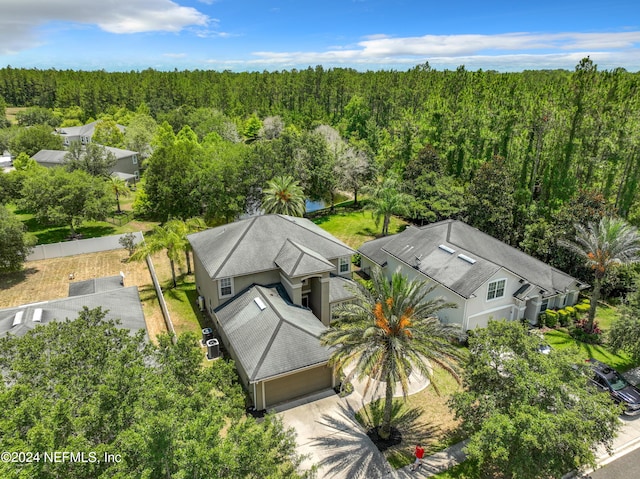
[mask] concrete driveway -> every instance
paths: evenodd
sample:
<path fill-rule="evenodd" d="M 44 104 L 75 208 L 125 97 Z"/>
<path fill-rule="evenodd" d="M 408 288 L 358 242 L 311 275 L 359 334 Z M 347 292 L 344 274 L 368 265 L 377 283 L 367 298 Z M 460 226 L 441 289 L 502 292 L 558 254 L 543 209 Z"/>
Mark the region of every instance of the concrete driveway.
<path fill-rule="evenodd" d="M 367 436 L 365 431 L 354 418 L 355 412 L 363 407 L 361 395 L 354 393 L 346 398 L 341 398 L 331 390 L 324 393 L 309 397 L 300 403 L 290 403 L 276 410 L 286 426 L 294 428 L 297 433 L 298 453 L 308 456 L 302 465 L 303 469 L 309 469 L 315 464 L 318 468 L 317 478 L 349 479 L 354 478 L 381 478 L 392 471 L 386 460 Z"/>
<path fill-rule="evenodd" d="M 318 478 L 341 479 L 363 478 L 372 479 L 394 476 L 395 472 L 367 435 L 365 430 L 354 418 L 356 412 L 374 399 L 383 395 L 385 388 L 382 382 L 378 388 L 372 387 L 364 400 L 365 382 L 352 379 L 354 390 L 348 397 L 341 398 L 331 390 L 274 408 L 286 426 L 294 428 L 297 433 L 298 453 L 308 456 L 302 465 L 303 469 L 309 469 L 315 464 L 318 468 Z M 414 394 L 428 386 L 429 380 L 415 371 L 410 377 L 409 394 Z M 396 396 L 402 395 L 399 383 L 396 387 Z"/>

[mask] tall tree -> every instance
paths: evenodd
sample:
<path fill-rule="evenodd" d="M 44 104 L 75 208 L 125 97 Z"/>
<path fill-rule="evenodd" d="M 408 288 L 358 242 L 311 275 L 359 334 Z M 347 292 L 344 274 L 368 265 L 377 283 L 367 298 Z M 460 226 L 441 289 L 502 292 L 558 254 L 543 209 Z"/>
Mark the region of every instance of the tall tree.
<path fill-rule="evenodd" d="M 282 214 L 301 217 L 305 214 L 305 199 L 303 191 L 298 182 L 290 176 L 281 176 L 273 179 L 268 182 L 267 187 L 263 192 L 262 208 L 266 214 Z"/>
<path fill-rule="evenodd" d="M 122 213 L 120 205 L 120 198 L 124 196 L 124 197 L 129 196 L 131 191 L 128 185 L 125 180 L 116 176 L 109 176 L 108 184 L 112 192 L 115 196 L 118 214 Z"/>
<path fill-rule="evenodd" d="M 131 332 L 106 319 L 104 310 L 83 308 L 76 317 L 62 318 L 32 330 L 22 337 L 11 335 L 0 339 L 0 446 L 3 451 L 71 451 L 84 454 L 84 461 L 37 461 L 19 464 L 3 461 L 0 465 L 0 476 L 6 479 L 63 477 L 67 479 L 101 478 L 116 477 L 120 479 L 153 478 L 226 478 L 255 477 L 293 479 L 309 477 L 310 473 L 300 469 L 301 459 L 296 452 L 294 432 L 285 428 L 276 416 L 268 416 L 260 423 L 245 414 L 243 394 L 231 362 L 220 360 L 202 368 L 202 353 L 196 337 L 190 333 L 179 335 L 175 345 L 166 334 L 160 337 L 157 345 L 145 341 L 143 332 Z M 118 460 L 104 460 L 105 453 Z"/>
<path fill-rule="evenodd" d="M 385 179 L 379 181 L 377 185 L 367 189 L 369 199 L 365 208 L 371 210 L 377 226 L 382 218 L 382 236 L 388 235 L 389 226 L 392 215 L 410 215 L 409 206 L 413 199 L 410 195 L 403 193 L 400 189 L 399 182 L 395 176 L 390 176 Z"/>
<path fill-rule="evenodd" d="M 110 118 L 104 118 L 96 123 L 92 141 L 101 145 L 119 148 L 124 147 L 124 135 L 114 120 Z"/>
<path fill-rule="evenodd" d="M 94 177 L 85 172 L 80 170 L 69 172 L 62 168 L 52 168 L 37 171 L 26 177 L 23 184 L 21 206 L 34 213 L 37 219 L 43 222 L 53 224 L 67 224 L 70 228 L 70 234 L 74 236 L 77 229 L 84 220 L 101 220 L 111 213 L 114 201 L 104 179 Z"/>
<path fill-rule="evenodd" d="M 590 223 L 586 226 L 575 224 L 576 236 L 574 241 L 562 241 L 561 244 L 580 255 L 584 261 L 592 270 L 594 275 L 588 320 L 586 327 L 587 332 L 593 332 L 597 304 L 601 293 L 602 282 L 607 273 L 618 265 L 640 261 L 640 237 L 636 228 L 630 225 L 621 219 L 605 215 L 598 223 Z"/>
<path fill-rule="evenodd" d="M 36 241 L 34 237 L 26 232 L 24 224 L 15 215 L 8 211 L 4 205 L 0 205 L 0 244 L 2 244 L 2 248 L 0 248 L 0 273 L 4 273 L 17 271 L 21 269 L 27 257 Z"/>
<path fill-rule="evenodd" d="M 350 375 L 366 381 L 365 395 L 371 386 L 377 388 L 381 382 L 385 382 L 385 397 L 383 418 L 379 430 L 380 437 L 388 438 L 391 432 L 392 406 L 396 383 L 400 383 L 403 395 L 407 396 L 409 375 L 415 370 L 432 379 L 433 370 L 429 363 L 435 363 L 458 380 L 458 361 L 462 358 L 461 350 L 454 346 L 452 339 L 461 337 L 461 330 L 457 327 L 442 324 L 435 315 L 440 309 L 456 307 L 432 296 L 434 288 L 424 281 L 410 280 L 399 273 L 394 273 L 389 282 L 379 267 L 372 271 L 372 281 L 370 289 L 359 283 L 352 289 L 357 299 L 353 303 L 340 307 L 336 313 L 338 322 L 321 336 L 321 343 L 333 347 L 330 362 L 339 372 L 352 367 Z"/>
<path fill-rule="evenodd" d="M 478 329 L 473 336 L 469 336 L 469 357 L 463 372 L 463 391 L 454 394 L 449 404 L 461 421 L 463 430 L 470 437 L 465 450 L 469 462 L 476 468 L 473 477 L 511 478 L 531 479 L 561 477 L 569 471 L 594 464 L 598 446 L 610 447 L 620 425 L 619 416 L 621 408 L 613 403 L 607 394 L 596 394 L 585 385 L 589 367 L 570 350 L 554 350 L 548 355 L 538 352 L 539 340 L 517 321 L 490 321 L 487 328 Z"/>
<path fill-rule="evenodd" d="M 117 164 L 117 159 L 113 153 L 100 144 L 96 143 L 90 143 L 85 146 L 78 141 L 73 141 L 69 146 L 68 151 L 65 155 L 64 160 L 65 167 L 70 171 L 79 170 L 83 170 L 92 175 L 98 177 L 108 177 L 112 169 Z"/>
<path fill-rule="evenodd" d="M 180 247 L 185 253 L 185 258 L 187 266 L 187 274 L 192 274 L 190 253 L 191 251 L 191 245 L 187 238 L 187 235 L 206 229 L 207 227 L 206 223 L 200 217 L 193 217 L 195 218 L 190 218 L 184 221 L 175 219 L 168 221 L 165 226 L 167 229 L 172 231 L 180 237 L 181 241 Z"/>
<path fill-rule="evenodd" d="M 63 141 L 60 136 L 53 134 L 53 130 L 50 126 L 44 125 L 35 125 L 31 127 L 19 130 L 18 133 L 9 140 L 9 148 L 13 156 L 16 156 L 23 152 L 32 157 L 39 151 L 44 149 L 53 150 L 61 150 L 63 146 Z"/>
<path fill-rule="evenodd" d="M 509 166 L 505 158 L 495 155 L 491 160 L 484 163 L 478 170 L 469 185 L 467 192 L 467 202 L 466 206 L 467 220 L 471 225 L 496 238 L 507 243 L 512 243 L 513 237 L 514 213 L 515 206 L 514 193 L 515 189 L 513 177 L 509 170 Z"/>
<path fill-rule="evenodd" d="M 147 236 L 144 241 L 138 244 L 135 252 L 129 259 L 129 261 L 141 261 L 145 260 L 147 256 L 165 250 L 170 263 L 170 267 L 172 275 L 172 283 L 174 288 L 177 287 L 177 281 L 175 269 L 175 263 L 182 264 L 183 259 L 182 254 L 184 250 L 184 240 L 177 228 L 170 226 L 168 223 L 162 226 L 158 226 L 154 227 L 150 235 Z"/>

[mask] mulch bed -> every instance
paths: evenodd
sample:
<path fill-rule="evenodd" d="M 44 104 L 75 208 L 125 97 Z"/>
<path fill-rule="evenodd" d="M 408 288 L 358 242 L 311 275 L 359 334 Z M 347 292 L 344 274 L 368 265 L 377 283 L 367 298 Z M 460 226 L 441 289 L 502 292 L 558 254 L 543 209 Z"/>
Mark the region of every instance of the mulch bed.
<path fill-rule="evenodd" d="M 391 431 L 389 438 L 385 439 L 381 438 L 378 433 L 379 427 L 375 427 L 367 431 L 367 435 L 377 447 L 379 451 L 384 452 L 389 448 L 397 445 L 402 442 L 402 436 L 401 432 L 397 429 L 392 426 Z"/>

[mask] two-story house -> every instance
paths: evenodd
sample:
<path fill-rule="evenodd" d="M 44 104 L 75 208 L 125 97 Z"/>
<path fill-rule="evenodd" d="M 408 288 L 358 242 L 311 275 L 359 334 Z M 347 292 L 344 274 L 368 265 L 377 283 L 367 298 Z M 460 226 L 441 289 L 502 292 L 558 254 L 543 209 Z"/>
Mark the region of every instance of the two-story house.
<path fill-rule="evenodd" d="M 74 141 L 79 141 L 82 145 L 86 145 L 91 142 L 98 120 L 85 125 L 70 127 L 63 127 L 56 130 L 55 133 L 61 137 L 65 146 L 69 146 Z M 123 134 L 126 128 L 122 125 L 117 125 L 117 127 Z"/>
<path fill-rule="evenodd" d="M 133 151 L 111 147 L 103 147 L 116 158 L 116 164 L 111 168 L 111 173 L 115 174 L 128 181 L 139 179 L 139 157 L 138 153 Z M 65 165 L 65 157 L 68 152 L 64 150 L 40 150 L 32 157 L 38 164 L 45 167 L 53 167 Z"/>
<path fill-rule="evenodd" d="M 440 296 L 458 307 L 441 310 L 438 315 L 443 322 L 460 324 L 465 331 L 479 327 L 485 327 L 490 319 L 527 320 L 532 324 L 536 323 L 540 312 L 550 308 L 573 305 L 577 302 L 580 290 L 589 286 L 567 274 L 460 221 L 447 220 L 420 227 L 410 226 L 404 231 L 396 235 L 380 238 L 366 243 L 358 250 L 361 255 L 361 266 L 365 272 L 375 265 L 381 266 L 389 278 L 397 270 L 411 278 L 429 279 L 436 285 L 432 296 Z"/>
<path fill-rule="evenodd" d="M 193 250 L 194 271 L 201 304 L 212 318 L 223 343 L 236 363 L 239 374 L 257 409 L 265 409 L 277 403 L 335 386 L 334 372 L 327 364 L 330 354 L 328 348 L 320 345 L 319 337 L 330 324 L 332 306 L 354 298 L 349 288 L 353 250 L 307 219 L 278 215 L 266 215 L 253 217 L 187 236 Z"/>

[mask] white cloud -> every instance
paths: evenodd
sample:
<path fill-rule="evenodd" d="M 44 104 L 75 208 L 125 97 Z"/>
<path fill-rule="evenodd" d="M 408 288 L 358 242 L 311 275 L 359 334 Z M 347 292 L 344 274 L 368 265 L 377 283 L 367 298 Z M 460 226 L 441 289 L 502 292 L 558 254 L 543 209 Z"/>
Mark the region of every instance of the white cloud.
<path fill-rule="evenodd" d="M 272 65 L 280 67 L 321 64 L 328 65 L 413 65 L 427 61 L 433 66 L 441 65 L 446 67 L 464 64 L 472 67 L 501 69 L 526 68 L 571 68 L 582 58 L 588 55 L 603 67 L 622 66 L 629 69 L 640 69 L 640 31 L 600 33 L 510 33 L 491 35 L 468 34 L 460 35 L 428 35 L 417 37 L 391 37 L 379 34 L 366 37 L 355 46 L 337 47 L 322 52 L 279 52 L 261 51 L 253 52 L 254 59 L 248 60 L 247 65 Z"/>
<path fill-rule="evenodd" d="M 163 55 L 164 57 L 173 58 L 183 58 L 187 57 L 187 54 L 185 53 L 164 53 Z"/>
<path fill-rule="evenodd" d="M 37 35 L 37 29 L 51 22 L 66 22 L 99 26 L 103 31 L 119 34 L 125 34 L 157 31 L 178 32 L 190 26 L 205 27 L 210 23 L 210 18 L 194 8 L 181 6 L 170 0 L 128 0 L 120 2 L 106 1 L 96 3 L 85 0 L 2 0 L 0 23 L 0 54 L 15 53 L 38 45 L 40 41 Z"/>

